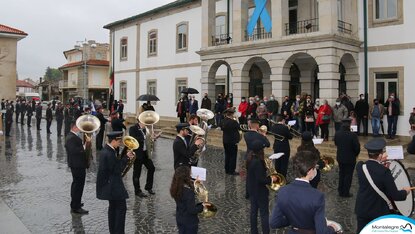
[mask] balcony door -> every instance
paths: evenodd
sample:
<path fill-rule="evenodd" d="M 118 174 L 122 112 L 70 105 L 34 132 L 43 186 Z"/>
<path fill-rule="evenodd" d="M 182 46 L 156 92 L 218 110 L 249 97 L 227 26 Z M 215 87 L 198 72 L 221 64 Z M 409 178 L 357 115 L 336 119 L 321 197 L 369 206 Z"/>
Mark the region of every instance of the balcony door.
<path fill-rule="evenodd" d="M 289 33 L 291 34 L 295 34 L 297 33 L 297 29 L 298 11 L 298 0 L 290 0 L 289 3 Z"/>

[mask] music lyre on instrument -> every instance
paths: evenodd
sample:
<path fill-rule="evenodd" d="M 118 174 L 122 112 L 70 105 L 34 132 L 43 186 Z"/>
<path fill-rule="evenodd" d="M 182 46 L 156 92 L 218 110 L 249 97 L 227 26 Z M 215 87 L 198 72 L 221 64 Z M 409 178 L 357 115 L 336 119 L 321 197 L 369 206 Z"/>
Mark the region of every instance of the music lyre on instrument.
<path fill-rule="evenodd" d="M 414 207 L 414 192 L 413 192 L 410 178 L 405 168 L 401 162 L 394 160 L 390 161 L 389 160 L 389 165 L 388 167 L 394 179 L 394 181 L 398 189 L 402 189 L 404 187 L 411 187 L 411 191 L 404 201 L 393 201 L 393 203 L 396 208 L 400 213 L 402 215 L 408 217 L 413 213 Z"/>
<path fill-rule="evenodd" d="M 83 141 L 84 145 L 87 140 L 90 141 L 91 139 L 92 133 L 98 130 L 99 129 L 101 124 L 99 119 L 98 118 L 94 116 L 89 114 L 87 114 L 80 116 L 76 121 L 76 125 L 79 130 L 84 133 Z M 85 150 L 87 159 L 87 163 L 88 167 L 90 166 L 90 162 L 92 159 L 92 153 L 91 144 L 87 144 Z"/>
<path fill-rule="evenodd" d="M 128 148 L 128 151 L 132 151 L 138 149 L 139 147 L 139 143 L 134 137 L 128 136 L 124 136 L 122 139 L 122 141 L 125 147 Z M 131 160 L 130 158 L 126 166 L 123 170 L 121 176 L 123 177 L 126 175 L 133 165 L 136 158 L 136 156 L 134 156 Z"/>

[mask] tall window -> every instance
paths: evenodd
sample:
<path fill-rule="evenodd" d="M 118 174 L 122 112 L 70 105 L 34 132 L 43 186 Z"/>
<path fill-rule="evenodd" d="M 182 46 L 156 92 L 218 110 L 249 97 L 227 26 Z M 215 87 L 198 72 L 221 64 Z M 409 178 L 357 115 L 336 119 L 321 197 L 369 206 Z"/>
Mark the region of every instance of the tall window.
<path fill-rule="evenodd" d="M 149 94 L 157 96 L 157 85 L 156 81 L 147 81 L 147 94 Z"/>
<path fill-rule="evenodd" d="M 374 97 L 378 98 L 380 102 L 380 103 L 384 103 L 390 93 L 395 93 L 396 96 L 399 97 L 398 90 L 399 92 L 398 85 L 398 73 L 396 72 L 390 72 L 388 73 L 375 73 L 375 92 Z"/>
<path fill-rule="evenodd" d="M 125 101 L 126 101 L 127 97 L 127 83 L 126 81 L 122 81 L 121 83 L 120 81 L 120 92 L 119 92 L 120 94 L 119 99 Z"/>
<path fill-rule="evenodd" d="M 187 78 L 183 78 L 181 79 L 177 79 L 176 82 L 176 102 L 177 102 L 181 95 L 181 91 L 185 88 L 187 87 Z"/>
<path fill-rule="evenodd" d="M 128 42 L 127 38 L 122 38 L 120 42 L 120 59 L 123 60 L 127 60 L 127 56 Z"/>
<path fill-rule="evenodd" d="M 177 49 L 178 51 L 183 50 L 187 50 L 188 44 L 188 24 L 187 22 L 185 23 L 180 23 L 177 27 Z"/>
<path fill-rule="evenodd" d="M 148 37 L 148 55 L 157 55 L 157 31 L 155 30 L 153 30 L 149 32 Z"/>
<path fill-rule="evenodd" d="M 375 19 L 379 20 L 392 19 L 397 18 L 397 0 L 375 0 Z"/>
<path fill-rule="evenodd" d="M 338 20 L 344 21 L 343 6 L 343 0 L 337 0 L 337 8 L 338 16 Z"/>
<path fill-rule="evenodd" d="M 226 17 L 222 15 L 216 17 L 216 21 L 215 26 L 216 26 L 215 31 L 217 37 L 221 35 L 222 34 L 226 34 L 226 27 L 225 23 L 226 21 Z"/>

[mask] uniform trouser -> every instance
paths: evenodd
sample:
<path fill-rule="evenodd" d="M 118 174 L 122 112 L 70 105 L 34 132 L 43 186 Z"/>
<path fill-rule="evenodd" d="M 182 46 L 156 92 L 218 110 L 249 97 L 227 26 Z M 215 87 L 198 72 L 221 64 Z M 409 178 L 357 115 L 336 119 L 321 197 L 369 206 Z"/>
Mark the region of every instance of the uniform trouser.
<path fill-rule="evenodd" d="M 251 208 L 250 213 L 250 233 L 253 234 L 257 234 L 258 232 L 257 222 L 258 210 L 259 209 L 261 221 L 262 231 L 262 233 L 267 234 L 270 232 L 269 223 L 269 213 L 268 200 L 268 196 L 260 197 L 251 196 L 250 199 Z"/>
<path fill-rule="evenodd" d="M 101 126 L 99 131 L 96 137 L 96 148 L 97 150 L 101 150 L 103 147 L 103 139 L 105 128 L 105 126 Z M 67 134 L 65 131 L 65 135 Z M 66 128 L 66 125 L 65 126 Z"/>
<path fill-rule="evenodd" d="M 57 135 L 60 136 L 61 136 L 62 127 L 63 123 L 63 120 L 57 120 Z"/>
<path fill-rule="evenodd" d="M 40 130 L 41 117 L 36 117 L 36 122 L 37 130 Z"/>
<path fill-rule="evenodd" d="M 11 128 L 12 122 L 11 120 L 10 122 L 6 122 L 5 127 L 5 135 L 8 136 L 10 135 Z"/>
<path fill-rule="evenodd" d="M 29 128 L 31 125 L 31 120 L 32 116 L 27 116 L 27 124 Z"/>
<path fill-rule="evenodd" d="M 49 133 L 51 132 L 50 129 L 52 121 L 51 120 L 47 120 L 47 129 L 46 129 L 48 134 Z"/>
<path fill-rule="evenodd" d="M 66 120 L 65 121 L 64 127 L 64 131 L 65 137 L 70 131 L 70 121 Z"/>
<path fill-rule="evenodd" d="M 127 207 L 125 198 L 121 200 L 109 200 L 108 216 L 108 220 L 109 230 L 111 234 L 124 234 L 125 232 L 125 220 Z"/>
<path fill-rule="evenodd" d="M 144 165 L 147 169 L 147 177 L 146 181 L 145 190 L 151 190 L 153 187 L 153 181 L 154 177 L 155 167 L 151 159 L 147 157 L 147 153 L 145 150 L 144 153 L 145 154 L 144 158 L 137 158 L 135 162 L 134 161 L 133 176 L 133 182 L 135 190 L 135 194 L 141 191 L 140 184 L 140 179 L 142 167 Z"/>
<path fill-rule="evenodd" d="M 236 163 L 237 159 L 238 148 L 237 144 L 222 144 L 224 145 L 225 155 L 225 172 L 227 173 L 231 173 L 235 172 L 236 167 Z"/>
<path fill-rule="evenodd" d="M 81 208 L 81 204 L 82 196 L 84 188 L 86 173 L 86 169 L 84 168 L 72 168 L 71 166 L 71 169 L 73 180 L 71 187 L 71 208 L 73 209 L 77 209 Z"/>
<path fill-rule="evenodd" d="M 185 223 L 177 222 L 177 225 L 179 230 L 179 234 L 197 234 L 198 230 L 198 223 Z"/>
<path fill-rule="evenodd" d="M 21 112 L 21 125 L 24 125 L 24 120 L 25 112 Z"/>
<path fill-rule="evenodd" d="M 289 158 L 290 156 L 290 151 L 283 151 L 275 152 L 274 150 L 274 153 L 278 153 L 280 152 L 284 153 L 284 155 L 275 161 L 275 168 L 277 172 L 282 174 L 285 178 L 286 177 L 288 169 Z"/>
<path fill-rule="evenodd" d="M 357 117 L 356 119 L 358 128 L 357 133 L 360 134 L 360 128 L 361 130 L 360 126 L 362 122 L 363 128 L 363 134 L 366 135 L 368 134 L 368 118 L 361 118 Z"/>
<path fill-rule="evenodd" d="M 370 222 L 374 219 L 368 218 L 366 218 L 357 216 L 357 229 L 356 233 L 360 233 L 363 228 Z"/>
<path fill-rule="evenodd" d="M 347 196 L 349 193 L 352 181 L 354 169 L 355 167 L 355 163 L 347 164 L 343 163 L 339 163 L 339 180 L 338 189 L 339 195 L 343 196 Z"/>
<path fill-rule="evenodd" d="M 21 113 L 16 111 L 15 116 L 16 114 L 15 119 L 16 117 L 15 121 L 16 119 L 16 125 L 18 123 L 19 117 L 19 113 Z"/>

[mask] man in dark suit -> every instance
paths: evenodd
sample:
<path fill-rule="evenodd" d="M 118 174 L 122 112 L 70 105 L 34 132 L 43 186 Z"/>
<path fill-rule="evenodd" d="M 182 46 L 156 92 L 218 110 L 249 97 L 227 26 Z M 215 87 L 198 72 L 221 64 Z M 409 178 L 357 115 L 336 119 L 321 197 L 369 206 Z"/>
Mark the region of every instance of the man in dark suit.
<path fill-rule="evenodd" d="M 274 153 L 284 153 L 284 155 L 275 161 L 275 169 L 285 177 L 286 177 L 288 169 L 288 165 L 290 156 L 290 147 L 289 140 L 292 139 L 292 134 L 291 134 L 289 129 L 285 124 L 285 120 L 282 115 L 277 115 L 276 120 L 277 124 L 275 124 L 270 128 L 270 132 L 277 134 L 284 137 L 285 138 L 281 141 L 276 139 L 278 138 L 276 135 L 273 146 Z"/>
<path fill-rule="evenodd" d="M 357 218 L 357 234 L 372 220 L 385 215 L 391 214 L 390 209 L 387 203 L 373 188 L 369 182 L 363 168 L 366 167 L 368 173 L 373 181 L 374 185 L 388 197 L 391 201 L 400 201 L 405 200 L 407 196 L 411 191 L 409 187 L 405 187 L 400 190 L 397 188 L 390 170 L 381 164 L 387 160 L 387 154 L 382 152 L 386 144 L 384 139 L 375 138 L 364 145 L 367 150 L 368 150 L 369 160 L 365 162 L 359 162 L 356 167 L 359 184 L 359 188 L 356 200 L 355 211 Z"/>
<path fill-rule="evenodd" d="M 62 136 L 61 133 L 64 117 L 63 110 L 64 112 L 64 109 L 61 102 L 58 102 L 57 107 L 55 109 L 55 116 L 57 124 L 57 135 L 58 137 Z"/>
<path fill-rule="evenodd" d="M 15 117 L 16 125 L 19 121 L 20 107 L 20 102 L 21 101 L 17 100 L 15 106 Z"/>
<path fill-rule="evenodd" d="M 191 95 L 189 100 L 188 102 L 188 106 L 189 114 L 191 115 L 196 114 L 197 110 L 199 109 L 198 105 L 198 101 L 196 100 L 194 95 Z"/>
<path fill-rule="evenodd" d="M 207 93 L 205 93 L 203 99 L 202 98 L 201 108 L 202 108 L 206 109 L 211 110 L 212 106 L 210 98 L 209 98 Z"/>
<path fill-rule="evenodd" d="M 20 120 L 21 125 L 24 125 L 24 119 L 26 112 L 26 101 L 24 100 L 22 100 L 20 105 L 20 109 L 21 121 Z"/>
<path fill-rule="evenodd" d="M 192 145 L 188 145 L 187 140 L 186 142 L 186 137 L 189 133 L 189 128 L 188 130 L 189 124 L 187 123 L 178 123 L 180 124 L 176 125 L 176 129 L 178 133 L 173 143 L 174 163 L 174 169 L 176 169 L 180 166 L 184 165 L 190 167 L 190 159 L 198 149 L 198 146 L 203 143 L 203 140 L 199 139 L 195 140 L 195 143 Z"/>
<path fill-rule="evenodd" d="M 51 134 L 52 132 L 50 130 L 51 122 L 52 124 L 53 115 L 51 107 L 51 103 L 49 103 L 47 104 L 46 115 L 46 120 L 47 124 L 46 128 L 47 134 Z"/>
<path fill-rule="evenodd" d="M 99 106 L 97 110 L 97 114 L 96 116 L 100 121 L 100 128 L 98 133 L 96 137 L 96 148 L 97 150 L 101 150 L 103 147 L 103 140 L 106 123 L 108 122 L 108 119 L 105 118 L 103 114 L 103 110 L 104 110 L 102 106 Z"/>
<path fill-rule="evenodd" d="M 129 128 L 129 135 L 135 138 L 139 143 L 139 148 L 134 151 L 137 157 L 134 162 L 133 177 L 133 182 L 135 191 L 135 195 L 141 197 L 147 197 L 147 195 L 143 193 L 140 187 L 140 178 L 143 164 L 147 169 L 147 177 L 146 181 L 145 190 L 147 190 L 149 194 L 154 195 L 154 191 L 152 190 L 153 186 L 153 181 L 155 169 L 153 162 L 149 157 L 147 147 L 146 141 L 151 140 L 146 138 L 151 136 L 146 132 L 145 125 L 137 119 L 138 123 L 134 125 Z"/>
<path fill-rule="evenodd" d="M 341 130 L 336 132 L 334 138 L 334 142 L 337 147 L 337 159 L 339 166 L 339 177 L 338 190 L 339 196 L 344 197 L 352 197 L 352 194 L 349 193 L 352 181 L 354 169 L 356 164 L 356 160 L 360 152 L 360 144 L 358 138 L 356 134 L 350 131 L 350 125 L 351 119 L 343 119 L 342 123 Z"/>
<path fill-rule="evenodd" d="M 72 113 L 70 104 L 68 102 L 65 106 L 64 111 L 64 134 L 66 137 L 69 132 L 70 130 L 70 123 L 72 122 L 72 118 L 71 113 Z"/>
<path fill-rule="evenodd" d="M 367 136 L 368 134 L 368 123 L 369 109 L 369 105 L 365 98 L 364 94 L 360 94 L 360 99 L 356 102 L 355 107 L 356 119 L 358 128 L 357 133 L 360 134 L 360 126 L 362 122 L 363 128 L 363 135 Z"/>
<path fill-rule="evenodd" d="M 130 160 L 134 157 L 134 153 L 130 151 L 124 155 L 117 157 L 118 148 L 122 143 L 122 138 L 123 132 L 120 131 L 116 132 L 111 132 L 107 134 L 108 138 L 108 143 L 99 153 L 99 164 L 97 176 L 96 189 L 97 198 L 101 200 L 109 200 L 108 219 L 109 232 L 112 234 L 121 234 L 125 233 L 125 219 L 127 207 L 126 204 L 126 200 L 129 196 L 122 179 L 122 173 L 128 162 Z"/>
<path fill-rule="evenodd" d="M 115 112 L 111 113 L 111 126 L 113 131 L 121 131 L 126 130 L 126 126 L 123 123 L 123 119 L 120 118 L 118 112 L 114 111 Z"/>
<path fill-rule="evenodd" d="M 80 136 L 81 133 L 77 126 L 75 120 L 71 124 L 71 130 L 68 134 L 66 138 L 65 148 L 67 153 L 67 157 L 68 167 L 70 167 L 73 179 L 71 187 L 71 210 L 73 213 L 84 214 L 88 214 L 88 211 L 82 208 L 83 204 L 81 203 L 84 186 L 85 182 L 86 170 L 88 167 L 88 161 L 85 149 L 91 145 L 90 139 L 86 141 L 84 145 Z"/>
<path fill-rule="evenodd" d="M 270 227 L 275 229 L 284 227 L 291 226 L 291 230 L 287 233 L 308 233 L 331 234 L 336 233 L 333 227 L 326 225 L 325 202 L 324 194 L 310 185 L 309 181 L 313 179 L 316 175 L 316 166 L 318 159 L 318 155 L 308 151 L 302 151 L 297 153 L 293 160 L 294 172 L 297 178 L 289 184 L 281 188 L 276 196 L 273 210 L 270 219 Z"/>
<path fill-rule="evenodd" d="M 33 115 L 33 110 L 31 106 L 31 103 L 27 103 L 26 106 L 27 113 L 26 111 L 27 119 L 27 123 L 28 127 L 31 127 L 31 123 L 32 123 L 31 119 Z"/>
<path fill-rule="evenodd" d="M 42 107 L 40 103 L 41 102 L 38 102 L 35 110 L 36 124 L 38 132 L 39 131 L 41 130 L 40 127 L 41 120 L 42 116 Z"/>
<path fill-rule="evenodd" d="M 5 135 L 6 137 L 10 137 L 11 126 L 13 121 L 12 122 L 13 117 L 13 113 L 12 109 L 11 104 L 7 104 L 9 105 L 6 105 L 5 123 Z"/>
<path fill-rule="evenodd" d="M 230 108 L 224 111 L 225 117 L 221 124 L 221 129 L 223 132 L 223 144 L 225 152 L 225 173 L 231 175 L 239 175 L 239 172 L 235 172 L 238 152 L 238 144 L 240 140 L 239 128 L 239 124 L 234 118 L 235 108 Z"/>

